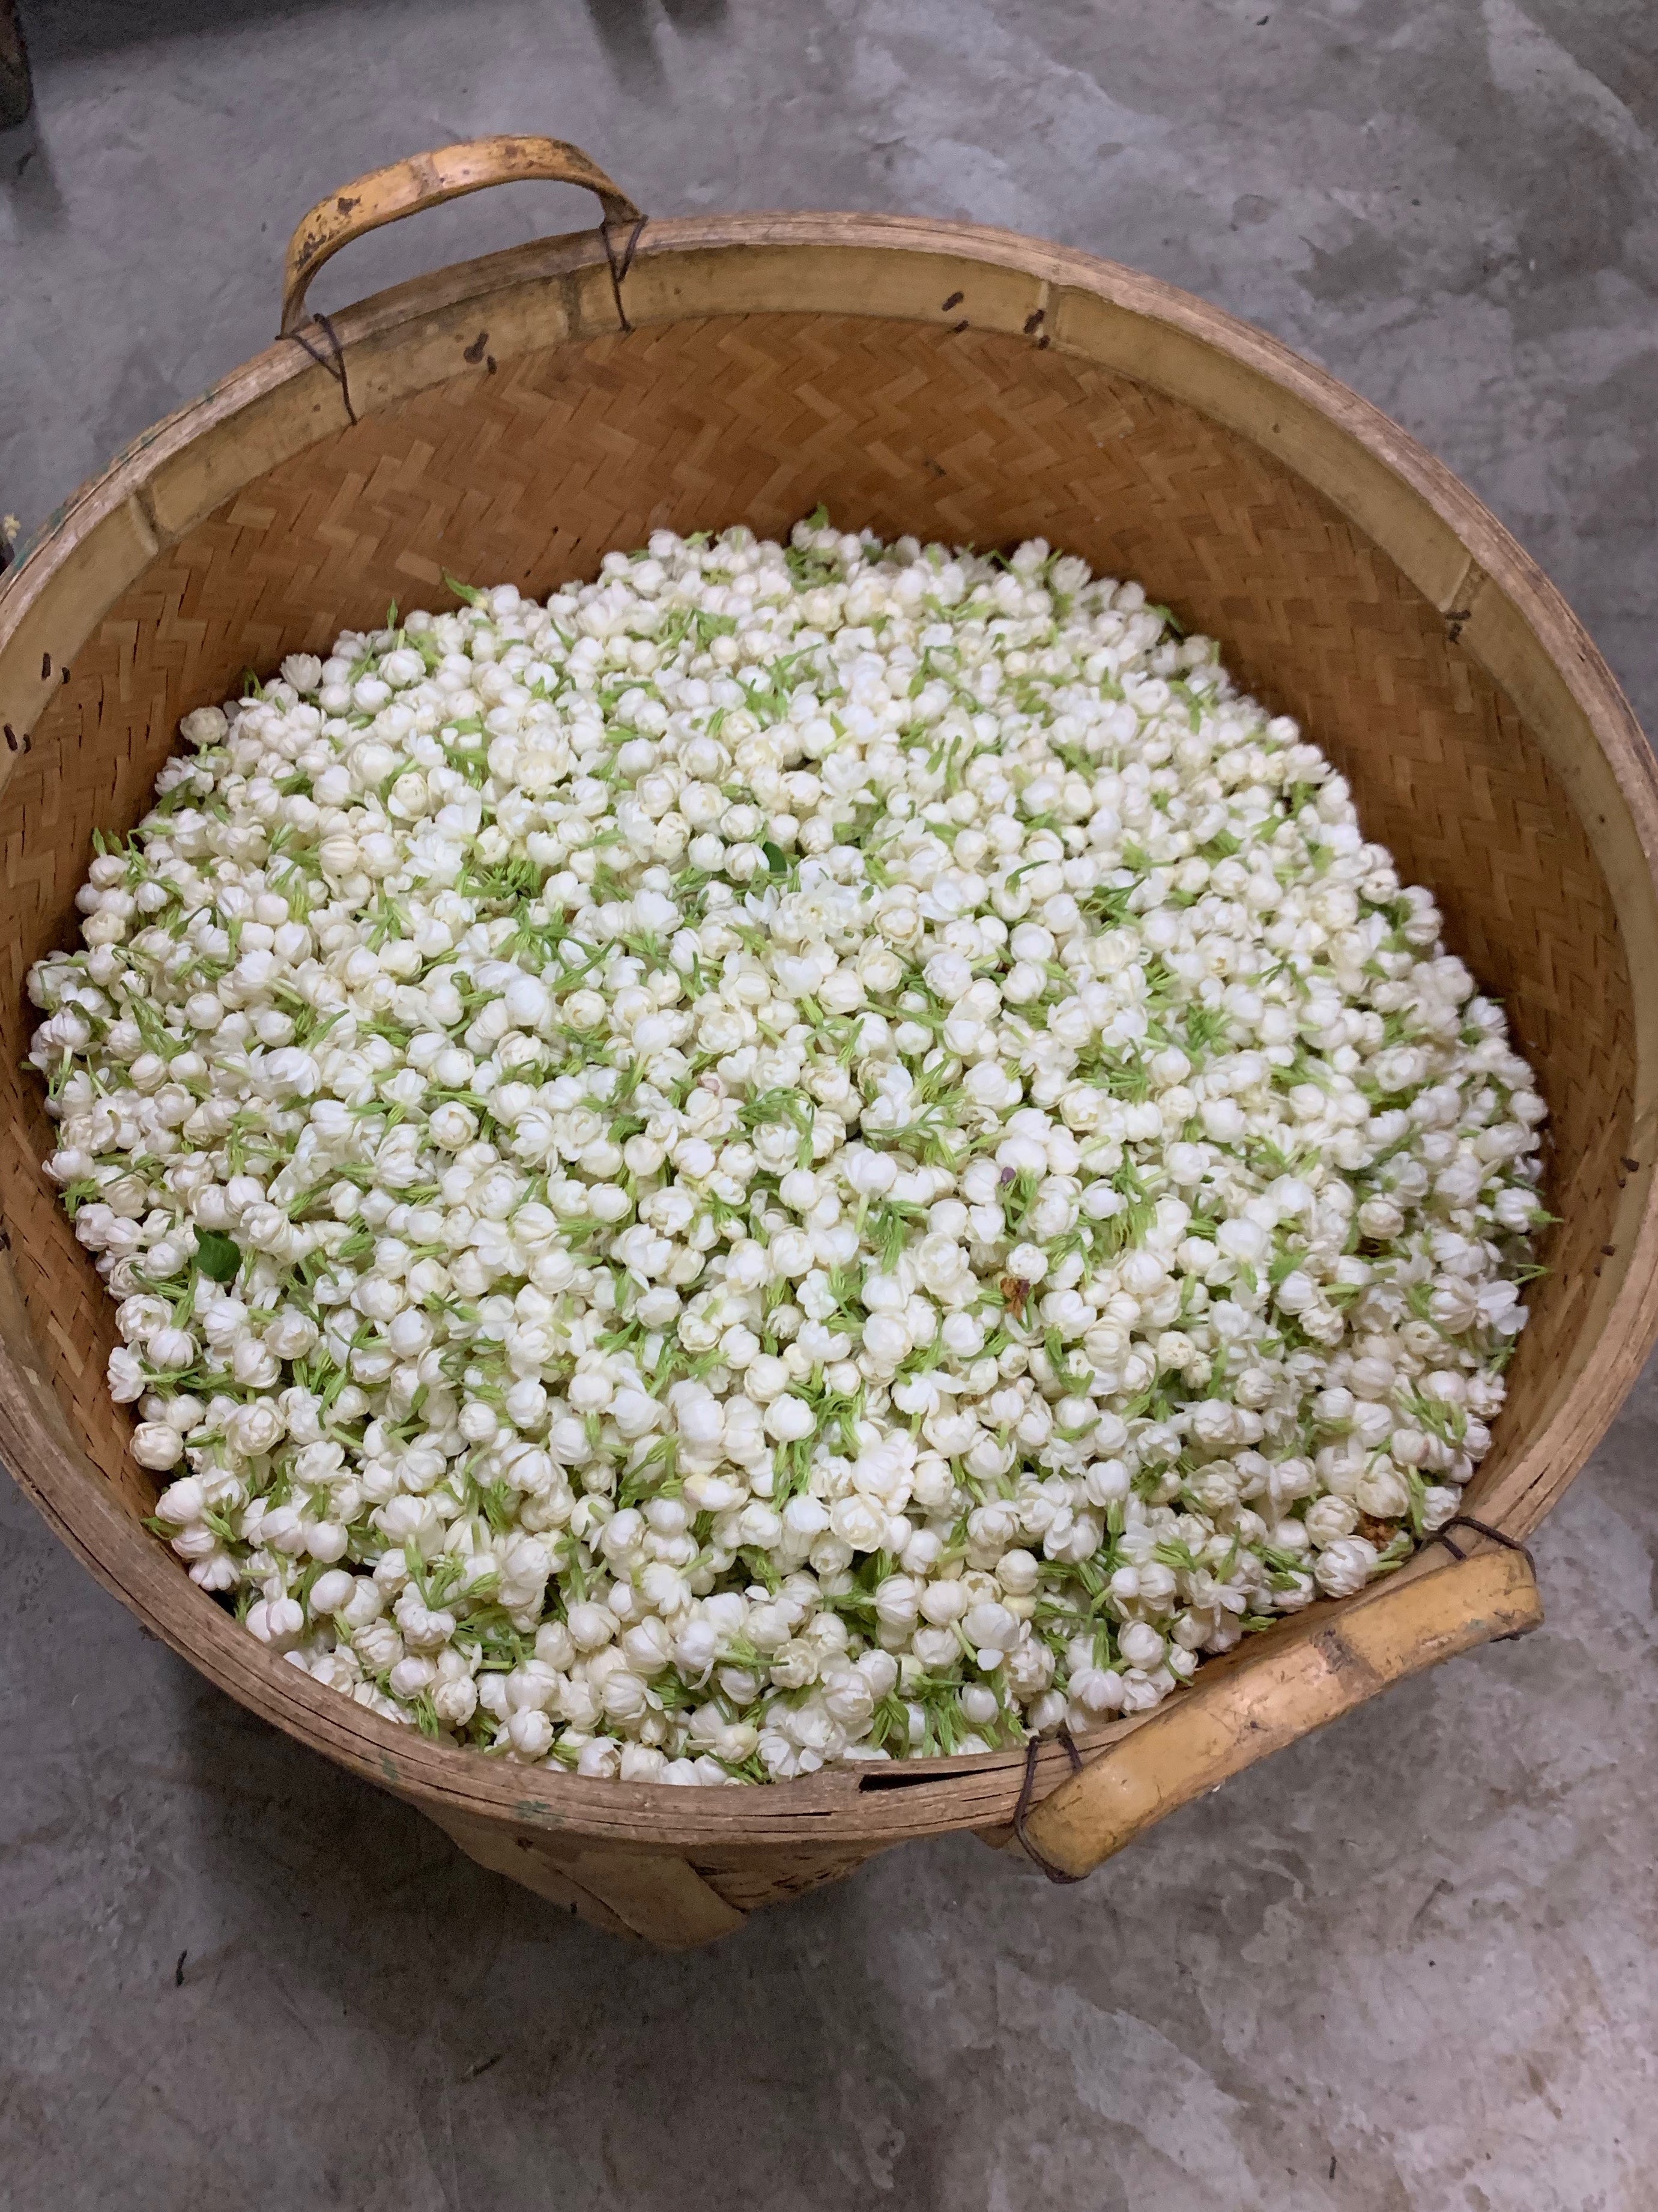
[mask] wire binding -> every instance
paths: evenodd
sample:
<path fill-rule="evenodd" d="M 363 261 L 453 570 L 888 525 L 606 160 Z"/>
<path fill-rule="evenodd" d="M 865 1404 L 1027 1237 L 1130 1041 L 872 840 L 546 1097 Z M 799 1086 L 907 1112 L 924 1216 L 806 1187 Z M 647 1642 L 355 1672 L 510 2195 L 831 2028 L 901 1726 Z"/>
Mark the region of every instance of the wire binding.
<path fill-rule="evenodd" d="M 1024 1776 L 1013 1816 L 1013 1832 L 1023 1850 L 1054 1884 L 1070 1885 L 1087 1879 L 1086 1875 L 1072 1874 L 1054 1864 L 1030 1839 L 1026 1832 L 1026 1820 L 1032 1802 L 1042 1740 L 1033 1734 L 1027 1744 Z M 1062 1723 L 1057 1734 L 1066 1753 L 1073 1776 L 1082 1771 L 1084 1762 L 1067 1727 Z"/>
<path fill-rule="evenodd" d="M 299 344 L 311 358 L 338 383 L 349 420 L 354 427 L 359 421 L 349 392 L 343 352 L 330 317 L 321 311 L 313 311 L 311 319 L 321 328 L 326 336 L 332 351 L 332 359 L 325 356 L 307 337 L 302 329 L 287 334 L 292 341 Z"/>

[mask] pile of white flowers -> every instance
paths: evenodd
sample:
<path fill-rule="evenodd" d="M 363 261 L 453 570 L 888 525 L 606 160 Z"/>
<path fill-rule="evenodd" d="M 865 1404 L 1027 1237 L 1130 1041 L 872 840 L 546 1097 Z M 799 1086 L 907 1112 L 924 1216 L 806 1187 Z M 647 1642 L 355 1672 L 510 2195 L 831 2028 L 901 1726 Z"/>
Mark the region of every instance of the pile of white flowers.
<path fill-rule="evenodd" d="M 280 679 L 187 717 L 152 811 L 79 893 L 86 948 L 37 966 L 35 1048 L 62 1139 L 48 1166 L 119 1306 L 111 1389 L 137 1406 L 137 1460 L 169 1476 L 155 1521 L 195 1578 L 292 1664 L 379 1713 L 515 1761 L 680 1784 L 785 1778 L 841 1759 L 975 1751 L 1151 1708 L 1251 1629 L 1392 1569 L 1455 1512 L 1501 1402 L 1534 1227 L 1543 1104 L 1494 1005 L 1439 944 L 1439 915 L 1358 829 L 1346 785 L 1289 720 L 1270 718 L 1145 594 L 1032 542 L 1007 560 L 837 533 L 816 517 L 780 544 L 665 533 L 538 605 L 505 586 L 283 663 Z"/>

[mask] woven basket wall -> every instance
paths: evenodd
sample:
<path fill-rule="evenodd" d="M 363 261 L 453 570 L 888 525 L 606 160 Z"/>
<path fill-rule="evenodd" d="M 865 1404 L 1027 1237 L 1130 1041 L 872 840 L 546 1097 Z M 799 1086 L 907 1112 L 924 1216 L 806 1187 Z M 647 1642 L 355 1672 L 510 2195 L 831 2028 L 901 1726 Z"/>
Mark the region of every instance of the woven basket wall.
<path fill-rule="evenodd" d="M 122 833 L 139 817 L 184 711 L 232 692 L 240 675 L 404 607 L 448 605 L 442 572 L 542 594 L 659 526 L 780 532 L 822 500 L 840 526 L 996 546 L 1037 534 L 1165 600 L 1273 710 L 1293 714 L 1352 781 L 1363 824 L 1443 906 L 1448 940 L 1507 1008 L 1551 1108 L 1548 1199 L 1561 1217 L 1473 1508 L 1523 1534 L 1582 1459 L 1650 1340 L 1651 782 L 1616 690 L 1567 615 L 1470 499 L 1353 399 L 1224 318 L 1102 264 L 932 226 L 922 247 L 848 221 L 833 237 L 656 226 L 641 244 L 622 332 L 591 241 L 562 240 L 408 288 L 340 319 L 354 424 L 336 381 L 290 345 L 273 349 L 96 486 L 0 599 L 0 694 L 10 733 L 1 763 L 0 1193 L 22 1334 L 9 1330 L 10 1460 L 106 1578 L 240 1697 L 434 1810 L 478 1856 L 628 1927 L 596 1872 L 566 1879 L 594 1837 L 675 1848 L 694 1879 L 737 1911 L 836 1872 L 900 1834 L 1005 1821 L 1018 1771 L 1005 1757 L 862 1798 L 847 1777 L 772 1792 L 685 1793 L 568 1784 L 556 1820 L 518 1824 L 459 1754 L 410 1745 L 253 1650 L 232 1652 L 215 1608 L 147 1537 L 143 1571 L 118 1533 L 154 1499 L 103 1382 L 113 1311 L 37 1166 L 53 1139 L 22 1060 L 33 1021 L 21 984 L 30 961 L 73 935 L 94 829 Z M 1145 356 L 1173 319 L 1203 372 Z M 1054 277 L 1121 319 L 1107 344 Z M 1401 452 L 1427 485 L 1387 517 Z M 674 1798 L 719 1796 L 699 1840 Z"/>

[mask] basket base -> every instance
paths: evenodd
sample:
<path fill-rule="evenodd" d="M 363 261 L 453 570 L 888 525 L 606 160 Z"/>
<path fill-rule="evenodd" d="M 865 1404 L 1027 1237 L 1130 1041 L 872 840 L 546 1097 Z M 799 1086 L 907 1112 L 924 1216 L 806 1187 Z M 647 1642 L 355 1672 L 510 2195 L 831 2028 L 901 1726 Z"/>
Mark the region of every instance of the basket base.
<path fill-rule="evenodd" d="M 676 1854 L 576 1842 L 533 1831 L 505 1829 L 494 1823 L 422 1807 L 471 1859 L 612 1934 L 636 1936 L 663 1948 L 695 1948 L 731 1933 L 743 1925 L 746 1915 L 732 1905 L 685 1860 Z"/>
<path fill-rule="evenodd" d="M 512 1829 L 421 1802 L 420 1808 L 473 1861 L 606 1931 L 665 1949 L 695 1948 L 736 1932 L 755 1910 L 799 1896 L 852 1873 L 882 1846 L 835 1853 L 769 1849 L 756 1853 L 700 1853 L 698 1864 L 674 1852 L 614 1844 L 586 1842 L 541 1830 Z"/>

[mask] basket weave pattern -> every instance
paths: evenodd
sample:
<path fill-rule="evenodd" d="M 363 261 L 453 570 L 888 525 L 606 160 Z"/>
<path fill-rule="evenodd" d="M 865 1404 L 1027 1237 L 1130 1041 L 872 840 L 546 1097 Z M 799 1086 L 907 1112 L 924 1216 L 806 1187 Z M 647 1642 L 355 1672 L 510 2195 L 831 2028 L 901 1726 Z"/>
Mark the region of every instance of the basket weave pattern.
<path fill-rule="evenodd" d="M 327 651 L 341 628 L 378 626 L 389 605 L 444 601 L 443 571 L 543 593 L 660 526 L 687 532 L 741 520 L 771 535 L 823 497 L 839 525 L 985 545 L 1042 534 L 1104 573 L 1139 577 L 1187 623 L 1221 638 L 1229 667 L 1275 709 L 1293 713 L 1354 782 L 1364 828 L 1442 901 L 1450 944 L 1509 1006 L 1520 1047 L 1545 1073 L 1553 1148 L 1571 1184 L 1552 1275 L 1532 1293 L 1533 1315 L 1488 1483 L 1559 1349 L 1575 1339 L 1630 1129 L 1630 980 L 1596 858 L 1539 750 L 1482 670 L 1448 642 L 1443 617 L 1307 484 L 1177 403 L 1123 379 L 998 335 L 802 315 L 705 320 L 598 341 L 494 374 L 481 369 L 335 434 L 239 496 L 171 550 L 109 614 L 41 723 L 0 805 L 11 975 L 3 1008 L 8 1136 L 3 1204 L 54 1385 L 96 1464 L 147 1509 L 149 1494 L 125 1453 L 130 1417 L 108 1403 L 102 1366 L 115 1337 L 112 1307 L 37 1170 L 52 1139 L 32 1079 L 20 1073 L 29 1012 L 16 983 L 28 962 L 71 935 L 93 830 L 131 827 L 190 707 L 228 695 L 250 664 L 266 674 L 286 651 Z"/>

